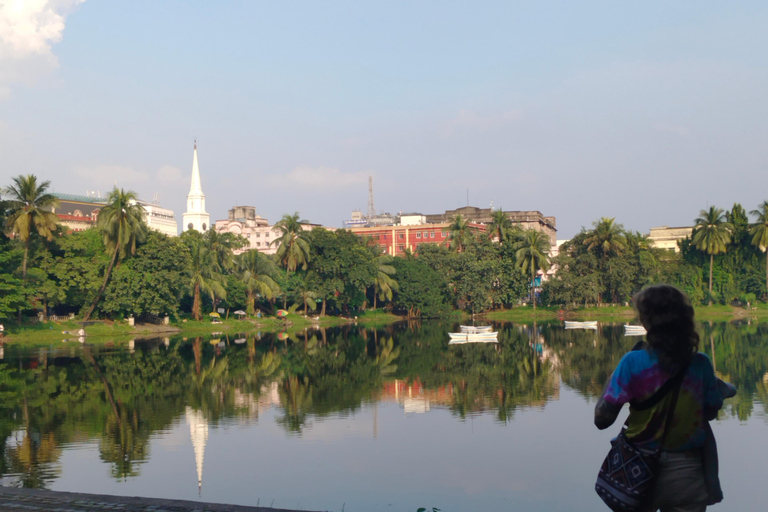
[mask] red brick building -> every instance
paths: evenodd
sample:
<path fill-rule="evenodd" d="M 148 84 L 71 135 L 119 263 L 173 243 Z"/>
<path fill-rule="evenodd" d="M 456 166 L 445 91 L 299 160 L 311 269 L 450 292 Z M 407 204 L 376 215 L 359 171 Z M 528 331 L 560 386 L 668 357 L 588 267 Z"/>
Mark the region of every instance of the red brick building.
<path fill-rule="evenodd" d="M 433 224 L 380 226 L 372 227 L 351 228 L 350 231 L 359 237 L 368 237 L 378 244 L 384 252 L 393 256 L 400 256 L 404 254 L 406 249 L 416 252 L 419 245 L 427 243 L 448 246 L 450 241 L 449 223 L 435 223 Z M 475 231 L 486 232 L 486 225 L 469 222 L 469 228 Z"/>

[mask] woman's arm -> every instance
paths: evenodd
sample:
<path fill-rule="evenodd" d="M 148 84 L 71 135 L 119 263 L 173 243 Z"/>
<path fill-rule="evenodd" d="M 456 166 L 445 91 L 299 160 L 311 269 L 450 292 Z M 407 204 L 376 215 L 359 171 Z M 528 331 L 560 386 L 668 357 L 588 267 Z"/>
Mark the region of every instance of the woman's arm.
<path fill-rule="evenodd" d="M 608 403 L 601 396 L 595 408 L 594 419 L 594 423 L 598 429 L 603 430 L 611 426 L 615 421 L 621 409 L 621 406 L 616 406 Z"/>

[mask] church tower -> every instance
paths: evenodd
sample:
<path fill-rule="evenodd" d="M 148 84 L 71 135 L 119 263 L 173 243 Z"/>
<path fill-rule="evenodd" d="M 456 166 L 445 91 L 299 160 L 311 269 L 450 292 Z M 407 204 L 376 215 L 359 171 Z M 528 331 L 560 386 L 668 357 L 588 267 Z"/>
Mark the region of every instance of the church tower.
<path fill-rule="evenodd" d="M 197 153 L 196 140 L 195 142 L 193 156 L 193 165 L 190 191 L 187 197 L 187 209 L 183 216 L 183 231 L 194 229 L 202 233 L 206 231 L 210 228 L 210 216 L 205 210 L 205 197 L 202 191 L 201 184 Z"/>

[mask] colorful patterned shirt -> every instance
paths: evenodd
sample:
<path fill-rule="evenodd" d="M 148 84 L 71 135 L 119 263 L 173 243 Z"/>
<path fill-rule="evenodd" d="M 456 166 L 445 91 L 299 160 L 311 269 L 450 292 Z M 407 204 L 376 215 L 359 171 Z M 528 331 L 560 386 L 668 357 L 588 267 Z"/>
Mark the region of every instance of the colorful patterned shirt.
<path fill-rule="evenodd" d="M 706 424 L 709 417 L 723 406 L 723 397 L 719 389 L 710 359 L 704 353 L 696 353 L 693 358 L 681 385 L 677 404 L 664 447 L 665 451 L 683 451 L 703 447 L 706 436 Z M 653 350 L 633 350 L 624 356 L 610 378 L 598 407 L 614 414 L 626 403 L 644 401 L 653 395 L 675 372 L 665 372 L 659 365 L 658 357 Z M 663 433 L 666 412 L 675 393 L 673 388 L 653 407 L 640 411 L 631 406 L 626 436 L 642 448 L 657 449 Z"/>

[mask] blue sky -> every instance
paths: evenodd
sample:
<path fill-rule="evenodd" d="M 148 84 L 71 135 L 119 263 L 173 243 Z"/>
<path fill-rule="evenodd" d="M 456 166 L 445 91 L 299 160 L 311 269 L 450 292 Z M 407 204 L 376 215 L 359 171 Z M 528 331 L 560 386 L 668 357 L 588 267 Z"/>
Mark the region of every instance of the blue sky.
<path fill-rule="evenodd" d="M 766 186 L 768 90 L 768 5 L 763 2 L 426 2 L 257 2 L 38 0 L 0 6 L 0 182 L 7 185 L 13 175 L 32 173 L 49 180 L 57 192 L 107 191 L 115 183 L 174 209 L 180 222 L 189 185 L 193 139 L 197 137 L 203 186 L 212 220 L 221 219 L 234 204 L 249 204 L 270 221 L 297 210 L 310 221 L 336 226 L 356 208 L 367 208 L 367 176 L 373 175 L 377 210 L 435 213 L 467 204 L 500 207 L 509 210 L 537 210 L 556 217 L 561 239 L 570 237 L 602 216 L 614 217 L 627 228 L 644 232 L 657 225 L 689 225 L 701 209 L 713 204 L 727 208 L 739 201 L 750 211 L 768 197 Z"/>

